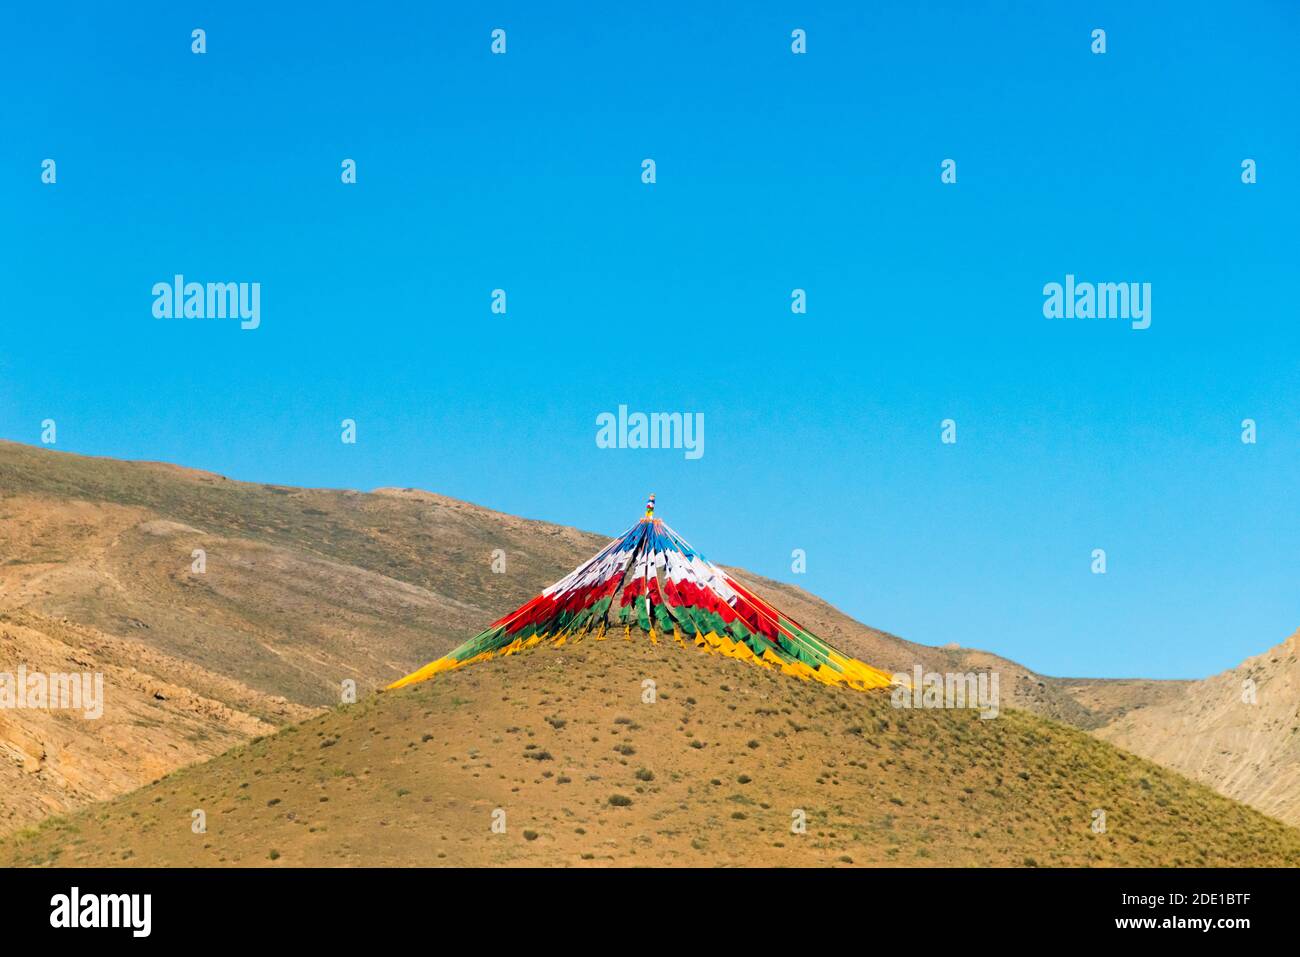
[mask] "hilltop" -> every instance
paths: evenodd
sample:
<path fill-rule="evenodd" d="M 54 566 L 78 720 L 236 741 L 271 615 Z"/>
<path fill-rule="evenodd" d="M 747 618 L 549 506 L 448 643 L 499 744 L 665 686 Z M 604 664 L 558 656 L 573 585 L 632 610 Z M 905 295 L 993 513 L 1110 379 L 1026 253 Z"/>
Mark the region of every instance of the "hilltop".
<path fill-rule="evenodd" d="M 435 680 L 340 708 L 168 776 L 154 785 L 0 842 L 0 863 L 8 865 L 270 866 L 553 865 L 1096 865 L 1100 866 L 1293 865 L 1300 863 L 1300 832 L 1075 729 L 1021 711 L 984 721 L 971 711 L 905 711 L 892 708 L 888 691 L 860 692 L 803 682 L 733 660 L 639 635 L 535 649 L 442 675 Z M 206 833 L 192 831 L 195 810 L 206 815 Z M 647 679 L 655 682 L 655 702 L 644 701 Z M 1105 833 L 1092 829 L 1098 811 L 1105 812 Z M 791 832 L 801 814 L 807 830 Z"/>
<path fill-rule="evenodd" d="M 0 713 L 0 833 L 138 787 L 179 766 L 214 756 L 232 745 L 338 703 L 345 679 L 363 696 L 453 647 L 606 544 L 607 536 L 512 516 L 417 489 L 383 489 L 369 493 L 238 482 L 210 472 L 159 463 L 88 457 L 0 441 L 0 648 L 4 659 L 36 669 L 104 672 L 108 699 L 121 705 L 96 723 L 33 710 Z M 1082 705 L 1065 686 L 987 652 L 920 646 L 859 623 L 801 589 L 731 568 L 727 569 L 843 650 L 888 670 L 909 671 L 916 663 L 935 671 L 999 670 L 1004 703 L 1084 726 L 1102 723 L 1105 712 Z M 497 548 L 507 555 L 506 574 L 494 574 L 490 557 Z M 204 572 L 193 572 L 196 550 L 203 551 Z"/>
<path fill-rule="evenodd" d="M 165 464 L 80 456 L 0 441 L 0 662 L 54 671 L 102 671 L 111 707 L 100 722 L 37 711 L 0 711 L 0 834 L 123 793 L 338 704 L 344 681 L 354 682 L 361 697 L 442 654 L 565 573 L 605 544 L 610 536 L 529 520 L 417 489 L 388 488 L 369 493 L 240 482 L 206 471 Z M 1242 738 L 1232 709 L 1217 709 L 1221 730 L 1207 717 L 1189 737 L 1185 714 L 1213 683 L 1052 678 L 979 649 L 922 646 L 856 621 L 798 587 L 727 566 L 729 572 L 843 651 L 888 671 L 999 672 L 1004 709 L 1019 709 L 1090 731 L 1191 775 L 1228 794 L 1295 823 L 1297 757 L 1284 681 L 1261 681 L 1284 693 L 1269 696 L 1265 722 Z M 506 574 L 494 574 L 491 555 L 499 549 L 507 556 Z M 204 572 L 192 570 L 197 550 L 204 554 Z"/>

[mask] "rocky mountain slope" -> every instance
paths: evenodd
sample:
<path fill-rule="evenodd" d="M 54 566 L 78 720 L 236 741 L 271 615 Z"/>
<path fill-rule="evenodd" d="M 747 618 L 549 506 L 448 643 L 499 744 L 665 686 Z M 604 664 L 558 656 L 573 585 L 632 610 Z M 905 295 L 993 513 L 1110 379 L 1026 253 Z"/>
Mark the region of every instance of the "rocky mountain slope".
<path fill-rule="evenodd" d="M 1098 729 L 1097 734 L 1104 739 L 1175 770 L 1293 825 L 1300 826 L 1300 630 L 1284 642 L 1226 672 L 1198 682 L 1187 683 L 1165 701 L 1132 710 Z"/>

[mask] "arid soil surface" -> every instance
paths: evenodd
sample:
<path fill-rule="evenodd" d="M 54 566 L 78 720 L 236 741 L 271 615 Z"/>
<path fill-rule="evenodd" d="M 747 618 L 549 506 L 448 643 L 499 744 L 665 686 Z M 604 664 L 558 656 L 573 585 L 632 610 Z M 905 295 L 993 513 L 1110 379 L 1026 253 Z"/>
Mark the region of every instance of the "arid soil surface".
<path fill-rule="evenodd" d="M 0 864 L 283 865 L 1080 865 L 1300 865 L 1300 832 L 1073 728 L 1015 710 L 985 721 L 971 711 L 907 711 L 892 707 L 889 692 L 858 692 L 805 683 L 740 662 L 640 635 L 536 649 L 456 671 L 419 686 L 365 699 L 254 742 L 106 804 L 94 806 L 0 842 Z M 195 811 L 205 815 L 206 832 L 194 833 Z M 1104 834 L 1093 828 L 1098 810 L 1106 813 Z"/>
<path fill-rule="evenodd" d="M 345 682 L 353 682 L 363 705 L 376 688 L 440 655 L 565 573 L 604 544 L 609 536 L 523 519 L 415 489 L 386 489 L 371 493 L 252 484 L 177 466 L 84 457 L 0 441 L 0 670 L 102 673 L 105 711 L 97 721 L 72 712 L 0 709 L 0 835 L 122 794 L 339 704 Z M 1200 682 L 1048 678 L 984 650 L 919 645 L 859 623 L 796 586 L 729 569 L 792 616 L 845 651 L 888 671 L 998 672 L 1005 715 L 1017 710 L 1093 732 L 1294 824 L 1300 806 L 1295 639 L 1228 674 Z M 1255 676 L 1259 705 L 1248 711 L 1240 705 L 1240 680 Z M 505 574 L 493 571 L 493 554 L 506 555 Z"/>
<path fill-rule="evenodd" d="M 1096 732 L 1106 740 L 1186 774 L 1294 826 L 1300 826 L 1300 631 L 1279 645 L 1222 674 L 1189 684 L 1161 703 L 1135 709 Z"/>

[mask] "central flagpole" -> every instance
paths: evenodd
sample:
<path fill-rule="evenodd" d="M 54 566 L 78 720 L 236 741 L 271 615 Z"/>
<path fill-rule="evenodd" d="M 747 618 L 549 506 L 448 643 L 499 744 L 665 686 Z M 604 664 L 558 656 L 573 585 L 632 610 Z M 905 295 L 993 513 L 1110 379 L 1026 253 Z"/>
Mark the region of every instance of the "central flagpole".
<path fill-rule="evenodd" d="M 655 552 L 654 543 L 654 521 L 655 495 L 651 492 L 646 505 L 646 520 L 650 523 L 649 534 L 647 538 L 649 549 L 645 580 L 645 596 L 649 634 L 653 637 L 654 629 L 653 607 L 651 601 L 650 582 L 652 575 L 657 577 L 653 562 Z"/>

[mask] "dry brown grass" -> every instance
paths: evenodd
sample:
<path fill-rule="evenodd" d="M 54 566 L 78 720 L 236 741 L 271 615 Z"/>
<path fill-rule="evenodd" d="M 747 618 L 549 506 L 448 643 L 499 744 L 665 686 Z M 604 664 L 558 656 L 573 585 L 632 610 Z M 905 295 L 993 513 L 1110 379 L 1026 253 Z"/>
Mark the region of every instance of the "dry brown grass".
<path fill-rule="evenodd" d="M 897 711 L 886 693 L 865 694 L 803 683 L 744 664 L 642 637 L 544 648 L 460 670 L 414 688 L 363 700 L 168 776 L 155 785 L 0 842 L 0 864 L 281 865 L 952 865 L 1243 866 L 1300 864 L 1300 833 L 1069 727 L 1014 710 L 984 721 L 971 711 Z M 207 834 L 191 833 L 191 811 L 207 814 Z M 1107 833 L 1092 832 L 1093 809 L 1106 810 Z M 492 814 L 499 807 L 506 815 L 506 833 L 492 833 Z M 807 833 L 790 832 L 795 810 L 806 813 Z M 642 703 L 644 680 L 657 684 L 657 702 Z"/>

